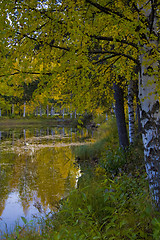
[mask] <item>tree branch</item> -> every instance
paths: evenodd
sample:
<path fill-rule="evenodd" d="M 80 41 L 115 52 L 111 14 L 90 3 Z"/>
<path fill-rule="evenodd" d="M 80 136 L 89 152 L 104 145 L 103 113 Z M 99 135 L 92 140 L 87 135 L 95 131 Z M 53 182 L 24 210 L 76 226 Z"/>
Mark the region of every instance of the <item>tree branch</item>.
<path fill-rule="evenodd" d="M 93 63 L 95 64 L 102 63 L 111 58 L 116 57 L 118 56 L 114 54 L 110 56 L 108 56 Z"/>
<path fill-rule="evenodd" d="M 132 20 L 126 17 L 122 14 L 119 12 L 113 10 L 107 7 L 104 7 L 99 4 L 94 2 L 90 0 L 86 0 L 86 2 L 90 4 L 103 12 L 107 14 L 111 14 L 110 15 L 112 14 L 117 15 L 117 16 L 126 20 L 132 22 Z"/>
<path fill-rule="evenodd" d="M 32 72 L 22 71 L 18 71 L 14 73 L 0 75 L 0 77 L 14 76 L 15 75 L 20 74 L 24 74 L 39 75 L 43 75 L 46 76 L 44 75 L 50 76 L 54 75 L 50 72 L 43 73 L 41 72 Z"/>
<path fill-rule="evenodd" d="M 63 47 L 55 45 L 53 45 L 54 41 L 53 40 L 49 43 L 41 41 L 37 41 L 39 40 L 26 34 L 23 34 L 22 37 L 25 37 L 31 40 L 36 41 L 39 46 L 39 47 L 44 45 L 45 44 L 50 46 L 51 47 L 63 50 L 69 51 L 71 49 Z M 21 35 L 20 31 L 19 33 L 18 31 L 17 34 Z"/>
<path fill-rule="evenodd" d="M 119 53 L 114 51 L 108 51 L 104 50 L 106 51 L 100 50 L 95 50 L 93 51 L 89 51 L 90 54 L 108 54 L 106 53 L 111 54 L 112 54 L 116 56 L 122 56 L 127 58 L 131 60 L 137 64 L 138 65 L 140 65 L 140 63 L 138 59 L 136 59 L 129 55 L 123 53 Z"/>
<path fill-rule="evenodd" d="M 121 39 L 123 40 L 115 39 L 112 37 L 98 36 L 92 35 L 94 36 L 90 36 L 98 40 L 115 41 L 114 40 L 117 42 L 126 44 L 132 46 L 138 50 L 138 45 L 133 43 L 134 42 L 129 42 L 125 40 Z"/>

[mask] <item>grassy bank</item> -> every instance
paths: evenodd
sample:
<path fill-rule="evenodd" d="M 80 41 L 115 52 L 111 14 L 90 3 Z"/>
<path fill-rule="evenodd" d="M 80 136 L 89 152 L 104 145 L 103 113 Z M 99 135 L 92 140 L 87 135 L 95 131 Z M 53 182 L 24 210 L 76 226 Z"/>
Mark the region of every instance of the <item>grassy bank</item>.
<path fill-rule="evenodd" d="M 139 140 L 125 152 L 118 148 L 118 139 L 115 121 L 112 119 L 101 126 L 95 134 L 97 141 L 93 144 L 74 149 L 77 160 L 81 166 L 82 171 L 82 175 L 79 179 L 78 188 L 72 191 L 66 199 L 62 200 L 59 204 L 59 211 L 43 219 L 39 220 L 40 225 L 39 230 L 33 228 L 28 228 L 29 224 L 24 221 L 26 225 L 23 229 L 19 227 L 13 234 L 4 236 L 4 239 L 43 239 L 66 240 L 107 239 L 111 240 L 136 239 L 156 240 L 160 239 L 160 216 L 154 209 L 152 205 L 145 170 L 143 159 L 143 150 L 140 138 Z"/>

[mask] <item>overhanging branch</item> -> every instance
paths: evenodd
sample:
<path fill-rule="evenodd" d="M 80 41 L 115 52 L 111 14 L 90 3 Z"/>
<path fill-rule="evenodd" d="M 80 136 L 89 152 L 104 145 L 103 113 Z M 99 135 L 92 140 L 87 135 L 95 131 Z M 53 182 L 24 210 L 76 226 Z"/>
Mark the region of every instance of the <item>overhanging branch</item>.
<path fill-rule="evenodd" d="M 111 14 L 117 15 L 117 16 L 126 20 L 132 22 L 132 20 L 126 17 L 122 14 L 120 12 L 114 11 L 114 10 L 107 7 L 104 7 L 99 4 L 94 2 L 90 0 L 86 0 L 86 2 L 90 4 L 103 12 L 107 14 L 108 14 L 112 15 Z"/>
<path fill-rule="evenodd" d="M 132 42 L 130 42 L 126 40 L 122 39 L 122 40 L 112 38 L 114 37 L 109 37 L 101 36 L 91 35 L 90 37 L 94 38 L 98 40 L 103 40 L 110 41 L 110 42 L 114 41 L 125 44 L 132 46 L 138 50 L 138 45 Z"/>
<path fill-rule="evenodd" d="M 43 46 L 45 44 L 51 47 L 63 50 L 69 51 L 71 49 L 64 47 L 63 47 L 56 45 L 52 44 L 54 43 L 54 40 L 52 40 L 52 41 L 48 43 L 49 42 L 37 41 L 39 40 L 26 34 L 23 34 L 21 39 L 22 41 L 22 38 L 27 38 L 36 42 L 37 42 L 38 46 L 39 47 Z M 20 31 L 19 33 L 18 31 L 17 34 L 21 35 Z"/>
<path fill-rule="evenodd" d="M 134 58 L 131 56 L 126 54 L 113 51 L 108 51 L 104 50 L 106 51 L 100 50 L 95 50 L 93 51 L 89 51 L 90 54 L 112 54 L 116 56 L 122 56 L 127 58 L 131 60 L 137 64 L 137 65 L 141 65 L 140 64 L 139 60 Z"/>
<path fill-rule="evenodd" d="M 6 74 L 0 75 L 0 77 L 7 77 L 16 75 L 21 74 L 27 74 L 30 75 L 28 74 L 35 75 L 42 75 L 51 76 L 54 74 L 50 72 L 43 73 L 41 72 L 33 72 L 21 71 L 17 71 L 17 72 Z"/>
<path fill-rule="evenodd" d="M 110 56 L 108 56 L 99 60 L 93 63 L 95 64 L 102 63 L 106 61 L 111 58 L 117 57 L 118 56 L 114 54 Z"/>

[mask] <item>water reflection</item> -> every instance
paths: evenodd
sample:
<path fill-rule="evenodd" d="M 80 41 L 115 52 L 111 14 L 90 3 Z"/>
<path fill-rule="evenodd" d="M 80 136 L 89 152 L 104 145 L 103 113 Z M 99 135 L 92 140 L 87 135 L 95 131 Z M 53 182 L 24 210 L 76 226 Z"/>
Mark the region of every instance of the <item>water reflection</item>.
<path fill-rule="evenodd" d="M 60 199 L 66 196 L 71 189 L 75 188 L 80 171 L 78 167 L 75 163 L 71 145 L 78 141 L 83 141 L 89 137 L 88 132 L 85 130 L 78 132 L 72 129 L 66 128 L 50 128 L 28 129 L 25 128 L 16 130 L 2 131 L 0 133 L 1 138 L 0 165 L 0 219 L 1 217 L 0 226 L 0 231 L 5 231 L 5 224 L 7 224 L 8 230 L 13 229 L 16 220 L 19 219 L 21 225 L 22 223 L 19 217 L 25 216 L 28 221 L 35 216 L 43 215 L 51 210 L 55 211 L 58 203 Z"/>

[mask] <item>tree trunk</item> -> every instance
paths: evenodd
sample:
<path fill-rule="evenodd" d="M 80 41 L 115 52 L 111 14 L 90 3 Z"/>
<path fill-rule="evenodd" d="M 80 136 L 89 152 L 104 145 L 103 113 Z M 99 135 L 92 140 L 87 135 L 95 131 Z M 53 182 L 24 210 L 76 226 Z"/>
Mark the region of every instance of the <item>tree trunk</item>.
<path fill-rule="evenodd" d="M 149 22 L 151 15 L 152 17 L 152 33 L 157 36 L 157 40 L 150 39 L 150 29 L 148 29 L 148 35 L 147 39 L 148 43 L 147 45 L 143 45 L 143 50 L 144 54 L 140 55 L 141 69 L 139 76 L 139 95 L 141 106 L 141 115 L 142 131 L 142 135 L 144 147 L 144 154 L 145 164 L 149 182 L 150 189 L 154 200 L 159 211 L 160 209 L 160 123 L 159 100 L 159 96 L 156 90 L 157 88 L 157 77 L 158 61 L 153 54 L 154 54 L 154 50 L 155 46 L 158 46 L 158 36 L 156 28 L 156 23 L 155 8 L 154 11 L 154 16 L 152 16 L 153 12 L 153 2 L 151 8 L 151 5 L 149 9 L 148 5 L 144 11 L 145 15 Z M 152 43 L 154 45 L 152 48 Z"/>
<path fill-rule="evenodd" d="M 26 116 L 25 111 L 26 113 L 26 103 L 24 102 L 23 115 L 24 118 Z"/>
<path fill-rule="evenodd" d="M 51 109 L 51 116 L 54 116 L 54 109 L 52 104 Z"/>
<path fill-rule="evenodd" d="M 12 108 L 11 113 L 12 111 L 12 117 L 14 114 L 14 104 L 12 104 Z"/>
<path fill-rule="evenodd" d="M 75 109 L 74 116 L 75 120 L 77 115 L 76 111 Z"/>
<path fill-rule="evenodd" d="M 64 120 L 64 108 L 62 111 L 62 116 Z"/>
<path fill-rule="evenodd" d="M 138 80 L 136 83 L 136 106 L 137 104 L 136 109 L 136 116 L 138 124 L 138 133 L 141 134 L 142 134 L 142 126 L 140 116 L 140 108 L 139 95 L 138 90 L 139 92 L 138 87 Z"/>
<path fill-rule="evenodd" d="M 35 112 L 35 116 L 38 116 L 38 107 L 36 107 Z"/>
<path fill-rule="evenodd" d="M 47 103 L 47 110 L 46 108 L 47 118 L 49 115 L 49 107 Z"/>
<path fill-rule="evenodd" d="M 126 126 L 125 117 L 124 108 L 124 104 L 123 91 L 118 84 L 114 83 L 113 86 L 114 91 L 115 105 L 115 111 L 117 124 L 119 139 L 119 143 L 121 148 L 126 149 L 129 145 L 128 136 Z"/>
<path fill-rule="evenodd" d="M 42 117 L 42 107 L 41 103 L 39 109 L 40 113 L 40 117 Z"/>
<path fill-rule="evenodd" d="M 128 107 L 129 123 L 129 142 L 132 143 L 134 142 L 135 138 L 135 129 L 134 122 L 135 124 L 134 117 L 134 108 L 133 104 L 134 96 L 133 86 L 133 82 L 131 79 L 128 86 Z"/>

